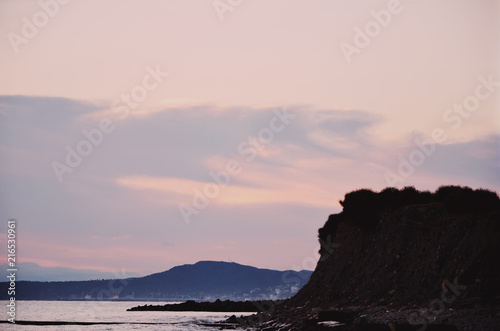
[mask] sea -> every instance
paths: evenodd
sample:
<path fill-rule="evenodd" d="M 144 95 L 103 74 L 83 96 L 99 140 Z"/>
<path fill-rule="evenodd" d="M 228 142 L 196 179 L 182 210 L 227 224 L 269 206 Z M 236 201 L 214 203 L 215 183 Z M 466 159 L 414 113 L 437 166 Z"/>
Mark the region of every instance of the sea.
<path fill-rule="evenodd" d="M 2 323 L 8 319 L 8 301 L 0 301 L 3 312 L 2 321 L 0 325 L 0 330 L 59 331 L 63 330 L 80 331 L 91 331 L 117 330 L 121 331 L 138 330 L 190 330 L 194 331 L 203 330 L 218 330 L 218 328 L 203 326 L 202 323 L 211 323 L 224 320 L 231 316 L 251 315 L 251 312 L 245 313 L 193 312 L 147 311 L 127 311 L 128 308 L 146 304 L 153 305 L 162 305 L 168 302 L 109 301 L 16 301 L 16 321 L 92 322 L 97 324 L 87 325 L 24 325 L 8 323 Z M 121 324 L 103 324 L 107 322 L 119 323 Z"/>

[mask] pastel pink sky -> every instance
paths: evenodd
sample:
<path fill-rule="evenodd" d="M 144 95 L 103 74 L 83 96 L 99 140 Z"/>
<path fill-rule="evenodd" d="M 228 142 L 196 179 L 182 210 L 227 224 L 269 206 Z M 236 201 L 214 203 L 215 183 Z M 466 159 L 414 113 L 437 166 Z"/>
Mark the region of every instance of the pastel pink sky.
<path fill-rule="evenodd" d="M 445 183 L 500 190 L 500 85 L 500 6 L 500 1 L 335 1 L 261 0 L 243 1 L 220 18 L 211 1 L 159 0 L 135 1 L 72 0 L 58 8 L 52 18 L 23 44 L 12 46 L 12 33 L 23 36 L 23 16 L 29 21 L 42 10 L 38 1 L 0 0 L 0 229 L 5 237 L 7 218 L 17 218 L 19 225 L 18 259 L 43 265 L 115 271 L 124 269 L 146 274 L 201 260 L 226 260 L 275 269 L 312 269 L 311 259 L 317 258 L 317 232 L 330 214 L 340 211 L 338 201 L 347 192 L 364 187 L 379 190 L 387 186 L 386 171 L 398 174 L 399 161 L 418 149 L 415 141 L 429 139 L 437 128 L 447 135 L 432 154 L 398 185 L 434 190 Z M 53 161 L 65 163 L 66 145 L 75 148 L 85 137 L 81 131 L 96 129 L 104 118 L 110 118 L 115 129 L 60 182 L 52 169 Z M 191 204 L 194 190 L 213 183 L 209 173 L 223 170 L 230 161 L 238 161 L 243 170 L 186 225 L 178 206 Z M 297 116 L 250 160 L 237 147 L 268 126 L 276 111 L 286 110 Z M 356 29 L 374 23 L 374 14 L 386 9 L 396 3 L 398 11 L 369 43 L 347 61 L 341 43 L 355 44 Z M 117 109 L 113 101 L 142 83 L 150 66 L 168 73 L 124 119 L 124 102 Z M 479 91 L 484 95 L 473 111 L 452 112 L 453 107 Z M 493 87 L 484 85 L 483 80 L 493 80 Z"/>

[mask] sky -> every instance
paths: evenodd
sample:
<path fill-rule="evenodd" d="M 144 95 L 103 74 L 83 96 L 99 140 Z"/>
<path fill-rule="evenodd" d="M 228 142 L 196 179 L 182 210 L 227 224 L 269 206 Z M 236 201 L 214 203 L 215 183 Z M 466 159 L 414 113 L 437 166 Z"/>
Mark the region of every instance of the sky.
<path fill-rule="evenodd" d="M 396 1 L 268 0 L 148 0 L 144 1 L 92 0 L 0 0 L 0 226 L 2 243 L 7 239 L 7 219 L 17 218 L 17 261 L 59 267 L 145 275 L 201 260 L 231 261 L 271 269 L 314 269 L 318 254 L 317 231 L 331 214 L 341 211 L 338 201 L 348 192 L 361 188 L 380 190 L 389 186 L 434 190 L 443 185 L 463 185 L 500 191 L 500 2 L 491 0 Z M 6 245 L 1 244 L 1 264 L 7 261 Z"/>

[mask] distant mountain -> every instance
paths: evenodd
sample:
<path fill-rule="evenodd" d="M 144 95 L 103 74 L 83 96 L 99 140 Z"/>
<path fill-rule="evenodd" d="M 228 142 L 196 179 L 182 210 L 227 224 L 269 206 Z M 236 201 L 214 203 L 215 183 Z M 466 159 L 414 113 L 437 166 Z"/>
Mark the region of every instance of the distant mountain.
<path fill-rule="evenodd" d="M 303 287 L 308 281 L 312 271 L 281 271 L 256 268 L 235 263 L 208 261 L 202 261 L 195 264 L 178 266 L 166 271 L 143 277 L 112 280 L 38 282 L 26 281 L 20 281 L 16 283 L 16 299 L 35 300 L 82 299 L 138 299 L 188 300 L 186 299 L 203 300 L 227 299 L 240 300 L 278 299 L 290 297 Z M 7 299 L 8 282 L 1 282 L 0 299 Z"/>
<path fill-rule="evenodd" d="M 106 272 L 102 272 L 98 270 L 86 269 L 77 269 L 62 267 L 44 267 L 32 262 L 24 262 L 15 264 L 18 270 L 17 275 L 17 280 L 36 281 L 80 281 L 102 279 L 114 279 L 124 276 L 118 273 Z M 4 280 L 8 274 L 7 269 L 9 268 L 7 264 L 0 265 L 0 279 Z M 132 277 L 141 276 L 136 273 L 127 273 L 127 276 Z"/>

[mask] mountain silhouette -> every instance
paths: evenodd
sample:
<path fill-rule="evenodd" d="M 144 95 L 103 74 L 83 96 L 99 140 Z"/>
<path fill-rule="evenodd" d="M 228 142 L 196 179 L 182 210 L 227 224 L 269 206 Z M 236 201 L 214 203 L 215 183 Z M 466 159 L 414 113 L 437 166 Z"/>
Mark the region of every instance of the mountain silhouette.
<path fill-rule="evenodd" d="M 33 300 L 92 299 L 154 299 L 175 300 L 194 299 L 213 300 L 220 298 L 237 300 L 250 299 L 276 299 L 289 297 L 296 293 L 308 281 L 312 271 L 280 271 L 253 267 L 230 262 L 202 261 L 194 264 L 188 264 L 174 267 L 166 271 L 136 278 L 83 281 L 58 281 L 48 282 L 20 281 L 16 283 L 16 299 Z M 1 282 L 1 286 L 6 290 L 1 292 L 0 299 L 4 300 L 8 299 L 7 294 L 8 282 Z"/>

